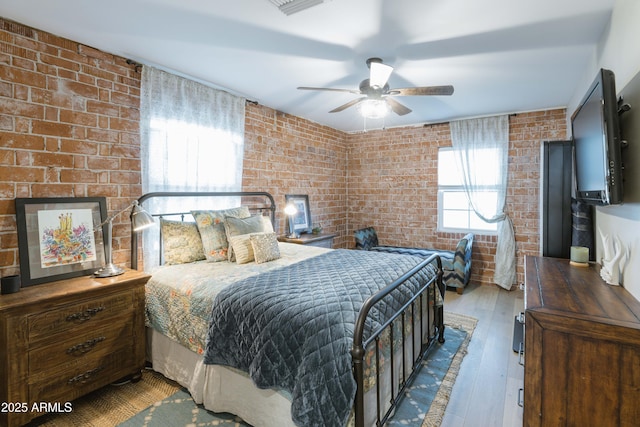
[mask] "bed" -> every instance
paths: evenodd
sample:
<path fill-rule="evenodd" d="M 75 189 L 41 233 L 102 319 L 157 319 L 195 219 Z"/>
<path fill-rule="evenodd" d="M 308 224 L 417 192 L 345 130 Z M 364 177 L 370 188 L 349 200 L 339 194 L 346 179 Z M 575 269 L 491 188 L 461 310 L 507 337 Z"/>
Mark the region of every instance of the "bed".
<path fill-rule="evenodd" d="M 132 231 L 132 268 L 145 268 L 152 276 L 146 287 L 147 358 L 155 370 L 186 387 L 195 401 L 211 411 L 234 413 L 255 427 L 354 425 L 360 427 L 383 424 L 391 417 L 398 402 L 435 342 L 444 342 L 442 265 L 439 257 L 422 258 L 405 255 L 313 247 L 277 242 L 276 206 L 271 194 L 263 192 L 235 192 L 227 193 L 148 193 L 137 201 L 160 222 L 159 230 L 147 234 L 140 245 L 139 234 Z M 225 199 L 226 207 L 184 209 L 185 204 Z M 190 253 L 202 242 L 205 259 Z M 178 210 L 165 207 L 162 200 L 174 200 Z M 226 237 L 227 250 L 220 249 L 220 232 Z M 211 237 L 211 226 L 215 226 L 217 239 Z M 139 247 L 144 247 L 144 256 L 139 256 Z"/>

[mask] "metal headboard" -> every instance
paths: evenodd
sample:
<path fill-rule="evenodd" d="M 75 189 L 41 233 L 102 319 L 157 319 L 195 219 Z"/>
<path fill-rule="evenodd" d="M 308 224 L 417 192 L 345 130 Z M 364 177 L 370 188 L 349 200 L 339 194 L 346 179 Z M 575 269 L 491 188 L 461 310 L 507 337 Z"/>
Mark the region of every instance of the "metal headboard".
<path fill-rule="evenodd" d="M 144 202 L 151 199 L 168 198 L 184 198 L 188 197 L 195 198 L 208 198 L 241 197 L 243 206 L 245 202 L 251 202 L 247 207 L 252 211 L 262 213 L 268 210 L 274 229 L 277 230 L 276 217 L 276 205 L 273 196 L 267 192 L 151 192 L 143 195 L 138 199 L 138 203 L 154 217 L 175 216 L 183 216 L 190 215 L 190 211 L 186 210 L 182 212 L 150 212 Z M 138 269 L 138 259 L 139 233 L 131 231 L 131 265 L 132 269 Z"/>

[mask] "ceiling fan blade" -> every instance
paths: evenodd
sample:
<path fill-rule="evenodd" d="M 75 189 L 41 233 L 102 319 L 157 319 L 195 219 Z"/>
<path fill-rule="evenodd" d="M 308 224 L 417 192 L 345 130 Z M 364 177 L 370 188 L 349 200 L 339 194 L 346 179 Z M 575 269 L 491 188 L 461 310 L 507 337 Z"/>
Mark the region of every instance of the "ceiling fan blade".
<path fill-rule="evenodd" d="M 393 111 L 400 116 L 405 115 L 411 112 L 412 110 L 402 104 L 394 99 L 389 97 L 384 98 L 388 104 Z"/>
<path fill-rule="evenodd" d="M 370 75 L 369 82 L 370 86 L 374 87 L 383 88 L 387 82 L 394 68 L 381 62 L 373 62 L 373 61 L 369 63 L 370 69 Z"/>
<path fill-rule="evenodd" d="M 350 93 L 358 94 L 362 93 L 358 90 L 349 89 L 333 88 L 310 87 L 309 87 L 298 87 L 297 89 L 301 90 L 305 90 L 326 91 L 343 92 Z"/>
<path fill-rule="evenodd" d="M 369 98 L 366 97 L 362 97 L 351 101 L 336 108 L 330 111 L 330 113 L 340 112 L 365 100 Z"/>
<path fill-rule="evenodd" d="M 395 88 L 389 90 L 388 95 L 399 96 L 411 96 L 434 95 L 452 95 L 454 91 L 453 86 L 449 85 L 443 86 L 414 87 L 402 88 Z"/>

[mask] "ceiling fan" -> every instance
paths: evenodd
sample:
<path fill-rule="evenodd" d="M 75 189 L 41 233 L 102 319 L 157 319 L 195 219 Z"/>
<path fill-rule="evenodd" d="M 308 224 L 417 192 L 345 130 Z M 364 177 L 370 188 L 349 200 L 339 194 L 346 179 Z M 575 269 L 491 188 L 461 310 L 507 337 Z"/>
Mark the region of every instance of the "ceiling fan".
<path fill-rule="evenodd" d="M 393 98 L 395 96 L 453 95 L 454 89 L 452 85 L 419 87 L 397 88 L 391 89 L 387 82 L 393 70 L 391 66 L 384 64 L 380 58 L 369 58 L 365 61 L 370 71 L 370 77 L 361 82 L 358 90 L 352 89 L 308 87 L 298 87 L 299 90 L 310 90 L 325 91 L 346 92 L 364 96 L 346 103 L 330 111 L 330 113 L 340 112 L 357 104 L 364 109 L 365 106 L 374 108 L 373 112 L 369 112 L 361 111 L 365 117 L 383 117 L 390 110 L 401 116 L 409 113 L 413 111 Z"/>

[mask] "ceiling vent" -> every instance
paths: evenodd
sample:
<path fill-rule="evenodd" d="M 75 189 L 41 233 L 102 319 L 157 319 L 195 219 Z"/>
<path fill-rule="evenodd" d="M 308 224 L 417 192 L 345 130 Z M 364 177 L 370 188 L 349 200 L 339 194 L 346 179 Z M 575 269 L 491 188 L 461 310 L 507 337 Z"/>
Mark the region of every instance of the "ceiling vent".
<path fill-rule="evenodd" d="M 319 4 L 323 3 L 323 0 L 268 0 L 272 3 L 279 8 L 280 11 L 287 15 L 290 15 L 304 10 Z"/>

